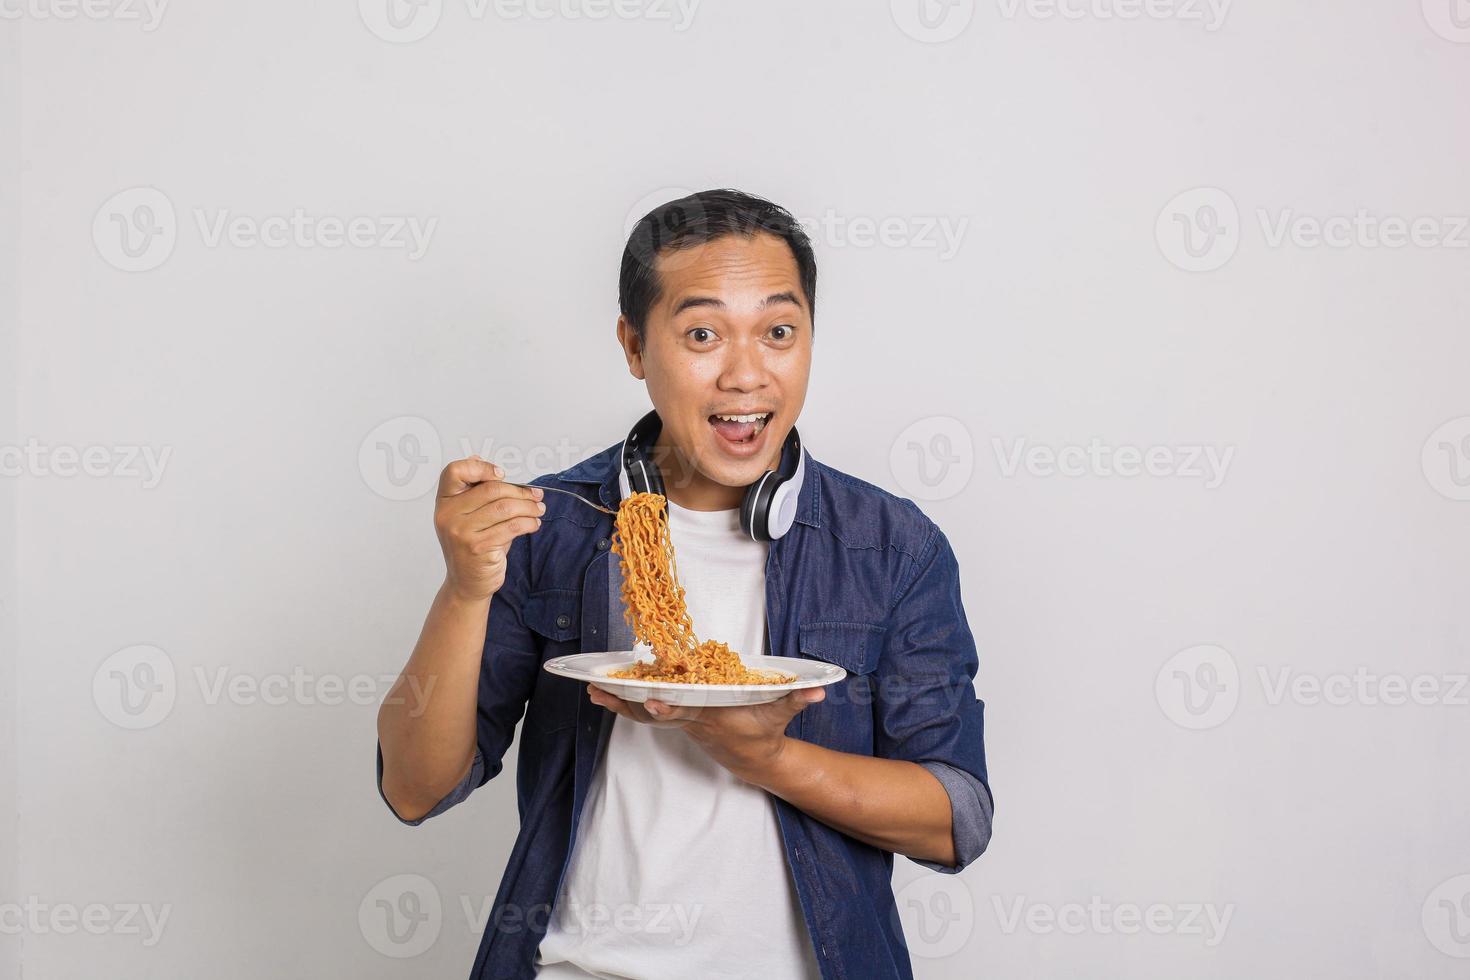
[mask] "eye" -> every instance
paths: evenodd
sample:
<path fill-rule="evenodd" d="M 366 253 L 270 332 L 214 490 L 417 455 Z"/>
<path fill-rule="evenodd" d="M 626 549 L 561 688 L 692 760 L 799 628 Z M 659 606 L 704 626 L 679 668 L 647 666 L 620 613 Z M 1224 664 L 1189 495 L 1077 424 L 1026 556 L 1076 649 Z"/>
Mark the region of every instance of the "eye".
<path fill-rule="evenodd" d="M 715 335 L 710 328 L 702 326 L 697 326 L 687 331 L 686 335 L 696 343 L 701 344 L 707 343 L 715 339 Z"/>
<path fill-rule="evenodd" d="M 780 324 L 771 328 L 771 334 L 773 338 L 778 341 L 786 341 L 793 337 L 795 328 L 789 325 Z"/>

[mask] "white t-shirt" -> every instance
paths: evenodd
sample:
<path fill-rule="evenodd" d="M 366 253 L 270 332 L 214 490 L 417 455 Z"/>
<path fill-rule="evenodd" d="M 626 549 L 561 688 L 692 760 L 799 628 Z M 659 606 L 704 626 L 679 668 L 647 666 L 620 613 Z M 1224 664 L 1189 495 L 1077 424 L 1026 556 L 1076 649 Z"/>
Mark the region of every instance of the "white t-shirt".
<path fill-rule="evenodd" d="M 592 976 L 646 980 L 759 976 L 763 980 L 813 980 L 820 976 L 787 861 L 772 795 L 733 776 L 679 728 L 649 725 L 617 717 L 584 806 L 577 841 L 538 956 L 538 980 Z M 723 641 L 745 657 L 764 653 L 766 543 L 752 541 L 740 531 L 738 510 L 694 512 L 669 502 L 670 526 L 680 580 L 698 637 Z"/>

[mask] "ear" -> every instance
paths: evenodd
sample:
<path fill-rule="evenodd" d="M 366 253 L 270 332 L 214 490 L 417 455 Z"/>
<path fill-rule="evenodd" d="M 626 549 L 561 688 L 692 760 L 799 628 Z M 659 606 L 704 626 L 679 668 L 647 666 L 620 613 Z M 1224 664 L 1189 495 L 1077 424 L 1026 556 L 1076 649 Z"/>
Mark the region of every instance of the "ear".
<path fill-rule="evenodd" d="M 645 380 L 645 375 L 643 363 L 643 346 L 636 331 L 626 316 L 619 315 L 616 332 L 618 340 L 624 351 L 630 372 L 637 380 Z"/>

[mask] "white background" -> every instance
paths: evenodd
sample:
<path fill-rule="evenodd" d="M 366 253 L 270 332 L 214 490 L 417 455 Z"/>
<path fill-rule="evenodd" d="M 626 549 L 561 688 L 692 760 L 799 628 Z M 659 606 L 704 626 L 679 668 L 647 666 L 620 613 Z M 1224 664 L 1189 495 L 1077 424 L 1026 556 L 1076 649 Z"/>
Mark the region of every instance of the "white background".
<path fill-rule="evenodd" d="M 27 977 L 463 977 L 479 940 L 465 914 L 493 896 L 516 829 L 513 764 L 467 803 L 413 831 L 393 821 L 373 787 L 374 703 L 407 655 L 442 570 L 424 495 L 402 501 L 376 446 L 419 451 L 395 475 L 425 474 L 470 450 L 538 450 L 532 477 L 613 443 L 648 405 L 613 342 L 617 266 L 627 220 L 680 190 L 735 185 L 813 219 L 821 271 L 813 383 L 800 425 L 814 456 L 919 501 L 953 540 L 977 642 L 997 815 L 991 852 L 957 878 L 898 861 L 895 876 L 918 977 L 1459 977 L 1469 952 L 1470 788 L 1465 779 L 1467 632 L 1470 448 L 1470 251 L 1452 219 L 1468 214 L 1470 30 L 1456 30 L 1450 0 L 1237 2 L 1221 20 L 1192 0 L 1126 20 L 1105 0 L 1073 0 L 1070 17 L 1007 1 L 931 3 L 928 29 L 912 4 L 703 0 L 690 21 L 555 12 L 547 20 L 445 0 L 395 36 L 379 2 L 177 4 L 151 27 L 141 6 L 63 19 L 66 0 L 6 0 L 3 46 L 5 284 L 0 443 L 20 465 L 0 479 L 0 826 L 0 905 L 108 909 L 100 936 L 41 924 L 0 934 L 5 975 Z M 310 218 L 435 221 L 427 249 L 215 242 L 205 232 L 222 211 L 250 226 L 299 209 Z M 1059 473 L 1027 450 L 1083 447 L 1230 451 L 1223 474 L 1120 475 L 1096 461 Z M 1387 248 L 1360 229 L 1341 248 L 1273 237 L 1278 223 L 1359 215 L 1435 219 L 1448 242 Z M 160 693 L 135 729 L 118 724 L 118 652 L 142 645 Z M 213 688 L 296 674 L 314 682 L 371 678 L 361 704 L 290 689 L 281 704 Z M 406 951 L 374 917 L 405 890 L 438 895 L 442 911 Z M 1277 688 L 1283 677 L 1331 678 L 1370 671 L 1333 705 Z M 57 448 L 105 450 L 109 475 L 57 475 Z M 1428 703 L 1380 704 L 1388 676 L 1438 685 Z M 176 233 L 134 241 L 145 269 L 128 272 L 117 219 Z M 159 480 L 118 470 L 130 446 L 169 455 Z M 121 924 L 130 903 L 169 914 L 158 941 Z M 139 213 L 133 188 L 155 188 L 175 215 Z M 1156 933 L 1130 926 L 1128 906 L 1169 917 Z M 1194 905 L 1231 917 L 1222 934 L 1187 916 Z M 963 230 L 950 250 L 929 226 Z"/>

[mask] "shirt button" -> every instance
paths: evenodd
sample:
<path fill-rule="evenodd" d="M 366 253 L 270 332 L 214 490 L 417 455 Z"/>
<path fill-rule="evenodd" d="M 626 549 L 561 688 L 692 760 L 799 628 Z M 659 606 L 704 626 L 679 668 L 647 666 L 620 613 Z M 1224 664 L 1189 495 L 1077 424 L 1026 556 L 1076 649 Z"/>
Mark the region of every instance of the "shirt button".
<path fill-rule="evenodd" d="M 597 550 L 602 551 L 608 548 L 610 543 L 607 538 L 602 538 L 597 541 L 596 546 Z"/>
<path fill-rule="evenodd" d="M 570 618 L 564 614 L 557 617 L 556 624 L 559 628 L 567 628 L 570 624 Z"/>

